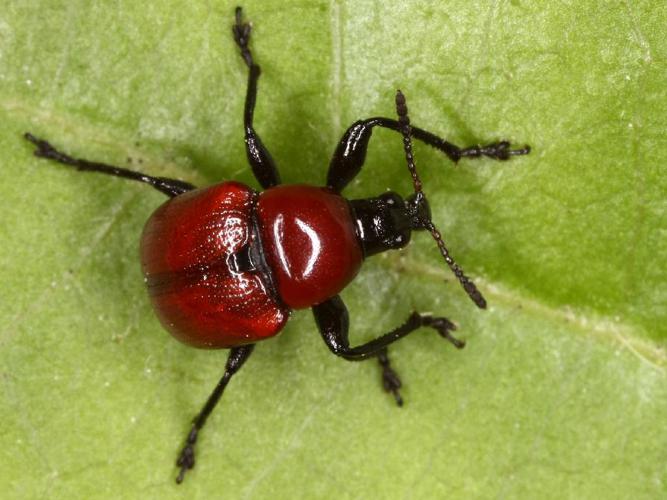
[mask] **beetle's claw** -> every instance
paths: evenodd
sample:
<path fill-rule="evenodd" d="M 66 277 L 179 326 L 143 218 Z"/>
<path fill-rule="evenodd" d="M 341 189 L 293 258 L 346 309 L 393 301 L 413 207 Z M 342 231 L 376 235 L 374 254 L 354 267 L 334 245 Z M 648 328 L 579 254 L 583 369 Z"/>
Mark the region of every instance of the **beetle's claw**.
<path fill-rule="evenodd" d="M 25 132 L 24 134 L 24 138 L 29 141 L 36 145 L 38 145 L 39 141 L 39 139 L 29 132 Z"/>
<path fill-rule="evenodd" d="M 195 463 L 194 445 L 188 444 L 182 450 L 176 463 L 176 465 L 180 467 L 180 471 L 176 479 L 176 481 L 179 485 L 183 480 L 186 472 L 194 467 Z"/>
<path fill-rule="evenodd" d="M 461 349 L 465 347 L 465 341 L 463 341 L 455 337 L 448 332 L 450 331 L 439 331 L 440 335 L 454 345 L 456 348 Z"/>
<path fill-rule="evenodd" d="M 527 155 L 531 152 L 531 148 L 529 145 L 525 145 L 524 147 L 519 149 L 511 150 L 507 153 L 511 156 Z"/>
<path fill-rule="evenodd" d="M 28 132 L 24 133 L 24 138 L 35 145 L 37 148 L 34 152 L 34 156 L 44 157 L 48 157 L 49 154 L 54 151 L 54 148 L 46 141 L 39 138 Z"/>

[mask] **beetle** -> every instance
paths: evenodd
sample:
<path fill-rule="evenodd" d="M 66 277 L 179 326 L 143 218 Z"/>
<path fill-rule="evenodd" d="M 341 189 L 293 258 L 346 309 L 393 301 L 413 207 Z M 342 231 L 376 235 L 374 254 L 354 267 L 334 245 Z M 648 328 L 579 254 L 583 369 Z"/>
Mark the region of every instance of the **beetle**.
<path fill-rule="evenodd" d="M 410 125 L 405 97 L 399 90 L 396 95 L 397 119 L 377 117 L 356 121 L 344 133 L 331 158 L 325 186 L 282 185 L 278 169 L 254 127 L 254 114 L 260 70 L 249 48 L 251 24 L 244 21 L 241 8 L 237 6 L 231 32 L 249 73 L 243 114 L 247 160 L 263 192 L 259 192 L 241 183 L 231 180 L 200 189 L 185 181 L 148 175 L 133 170 L 73 157 L 28 132 L 23 137 L 35 145 L 34 155 L 84 171 L 95 172 L 146 183 L 169 197 L 147 220 L 141 238 L 141 263 L 152 305 L 162 325 L 179 340 L 199 348 L 230 348 L 222 377 L 195 418 L 177 459 L 178 484 L 195 464 L 195 446 L 198 436 L 229 382 L 252 354 L 256 342 L 278 335 L 294 309 L 311 308 L 323 340 L 332 353 L 350 361 L 377 359 L 381 367 L 383 388 L 402 406 L 401 380 L 391 366 L 386 347 L 421 327 L 432 328 L 459 349 L 465 344 L 452 335 L 455 325 L 447 318 L 413 312 L 403 324 L 369 342 L 353 347 L 348 343 L 349 315 L 339 293 L 353 280 L 365 258 L 385 251 L 403 248 L 409 243 L 413 231 L 428 231 L 437 244 L 439 251 L 471 299 L 480 308 L 487 307 L 484 297 L 453 259 L 431 218 L 431 211 L 415 166 L 411 137 L 439 150 L 455 163 L 464 158 L 486 157 L 502 161 L 531 152 L 529 146 L 512 150 L 508 141 L 461 148 L 425 130 Z M 402 134 L 406 160 L 415 192 L 404 199 L 392 190 L 371 198 L 348 200 L 340 193 L 361 171 L 374 127 L 390 129 Z"/>

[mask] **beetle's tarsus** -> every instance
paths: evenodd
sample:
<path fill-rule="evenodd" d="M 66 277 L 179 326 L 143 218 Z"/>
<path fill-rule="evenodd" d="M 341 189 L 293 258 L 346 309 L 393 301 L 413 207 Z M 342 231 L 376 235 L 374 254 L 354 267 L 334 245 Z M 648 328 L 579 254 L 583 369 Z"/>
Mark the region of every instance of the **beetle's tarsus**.
<path fill-rule="evenodd" d="M 80 162 L 66 154 L 59 151 L 47 141 L 39 138 L 28 132 L 24 133 L 24 138 L 35 145 L 38 148 L 33 151 L 34 156 L 54 160 L 60 163 L 72 166 L 77 166 Z"/>
<path fill-rule="evenodd" d="M 382 377 L 383 387 L 385 391 L 392 394 L 396 402 L 399 407 L 403 406 L 404 401 L 399 391 L 402 385 L 400 378 L 390 365 L 390 362 L 387 354 L 387 350 L 383 349 L 378 355 L 378 360 L 382 368 Z"/>
<path fill-rule="evenodd" d="M 509 141 L 504 140 L 484 145 L 477 145 L 461 149 L 459 152 L 459 158 L 465 158 L 463 157 L 474 158 L 484 156 L 501 161 L 509 160 L 513 156 L 526 155 L 530 153 L 531 149 L 529 145 L 525 145 L 523 148 L 515 149 L 510 149 L 511 145 Z"/>
<path fill-rule="evenodd" d="M 401 384 L 400 380 L 397 374 L 391 369 L 383 371 L 383 386 L 386 392 L 388 392 L 392 394 L 396 402 L 397 406 L 402 407 L 404 403 L 403 399 L 399 391 Z"/>
<path fill-rule="evenodd" d="M 195 452 L 194 447 L 197 439 L 198 431 L 198 427 L 194 426 L 187 438 L 186 444 L 181 451 L 176 462 L 176 466 L 180 467 L 180 471 L 175 481 L 179 484 L 183 481 L 185 474 L 188 470 L 193 469 L 195 465 Z"/>
<path fill-rule="evenodd" d="M 456 325 L 448 319 L 444 317 L 433 317 L 424 315 L 422 318 L 422 322 L 423 326 L 427 326 L 434 329 L 444 338 L 454 345 L 456 348 L 461 349 L 465 347 L 465 342 L 453 336 L 450 332 L 457 329 Z"/>
<path fill-rule="evenodd" d="M 243 20 L 242 8 L 238 5 L 235 10 L 235 23 L 232 27 L 233 36 L 235 41 L 241 50 L 241 54 L 248 67 L 252 68 L 254 64 L 251 53 L 248 47 L 252 27 L 251 23 L 244 23 Z"/>
<path fill-rule="evenodd" d="M 183 480 L 186 472 L 194 467 L 195 463 L 194 456 L 194 447 L 187 445 L 182 451 L 176 466 L 180 466 L 180 471 L 176 479 L 176 483 L 180 484 Z"/>

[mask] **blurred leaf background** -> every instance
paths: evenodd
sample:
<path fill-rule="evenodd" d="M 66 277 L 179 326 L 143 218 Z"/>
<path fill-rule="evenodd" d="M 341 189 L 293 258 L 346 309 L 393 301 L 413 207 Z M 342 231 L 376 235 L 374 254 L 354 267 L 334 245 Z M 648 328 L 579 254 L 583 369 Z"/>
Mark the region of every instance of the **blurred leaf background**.
<path fill-rule="evenodd" d="M 419 236 L 407 250 L 371 259 L 343 296 L 350 308 L 355 342 L 362 342 L 396 326 L 413 309 L 441 313 L 456 321 L 469 345 L 459 353 L 426 329 L 395 345 L 390 354 L 405 383 L 406 406 L 399 410 L 381 390 L 376 363 L 350 364 L 329 355 L 308 312 L 296 312 L 282 336 L 262 344 L 233 383 L 200 439 L 197 468 L 176 488 L 173 462 L 192 418 L 220 376 L 226 353 L 193 350 L 170 339 L 153 316 L 143 286 L 137 255 L 141 225 L 164 198 L 144 185 L 79 173 L 35 159 L 20 134 L 28 130 L 77 155 L 205 185 L 233 177 L 257 186 L 246 165 L 241 125 L 246 73 L 230 35 L 234 4 L 227 2 L 3 1 L 0 7 L 0 273 L 1 489 L 6 498 L 163 498 L 181 496 L 209 498 L 655 498 L 667 496 L 667 325 L 667 138 L 667 5 L 661 1 L 615 2 L 415 2 L 266 0 L 243 4 L 254 25 L 252 47 L 263 70 L 255 122 L 287 182 L 323 183 L 331 152 L 347 125 L 362 117 L 393 114 L 393 93 L 399 86 L 406 94 L 414 123 L 462 145 L 507 138 L 534 147 L 531 156 L 506 163 L 468 159 L 455 166 L 432 149 L 416 144 L 416 157 L 434 213 L 455 256 L 488 297 L 489 311 L 478 311 L 454 281 L 427 236 Z M 376 131 L 364 171 L 346 193 L 351 197 L 374 195 L 390 188 L 407 194 L 410 184 L 396 133 Z"/>

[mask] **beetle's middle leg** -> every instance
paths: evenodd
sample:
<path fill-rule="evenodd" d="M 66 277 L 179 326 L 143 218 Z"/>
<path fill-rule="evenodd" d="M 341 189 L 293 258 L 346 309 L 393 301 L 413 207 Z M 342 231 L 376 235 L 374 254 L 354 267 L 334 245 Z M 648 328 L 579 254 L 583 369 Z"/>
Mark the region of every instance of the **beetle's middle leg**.
<path fill-rule="evenodd" d="M 235 12 L 236 20 L 232 27 L 233 37 L 240 50 L 240 54 L 249 70 L 246 97 L 244 111 L 244 124 L 246 149 L 247 157 L 254 175 L 264 189 L 280 184 L 280 177 L 275 163 L 267 149 L 263 144 L 253 125 L 254 111 L 257 95 L 257 86 L 259 77 L 261 73 L 260 66 L 255 63 L 248 45 L 251 32 L 251 24 L 243 22 L 241 7 L 237 7 Z"/>

